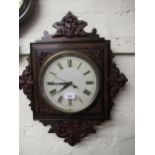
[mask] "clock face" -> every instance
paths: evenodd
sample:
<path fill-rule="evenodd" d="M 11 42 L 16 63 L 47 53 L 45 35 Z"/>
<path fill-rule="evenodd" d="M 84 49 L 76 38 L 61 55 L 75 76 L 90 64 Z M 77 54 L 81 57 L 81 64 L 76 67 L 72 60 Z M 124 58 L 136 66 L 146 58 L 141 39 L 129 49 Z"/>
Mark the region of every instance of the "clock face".
<path fill-rule="evenodd" d="M 83 110 L 90 106 L 95 99 L 98 93 L 99 89 L 99 81 L 100 83 L 99 76 L 100 78 L 98 69 L 96 65 L 91 59 L 84 55 L 76 52 L 74 51 L 65 51 L 50 57 L 44 64 L 40 72 L 39 84 L 40 86 L 41 93 L 43 97 L 51 106 L 60 111 L 68 113 L 75 113 Z"/>

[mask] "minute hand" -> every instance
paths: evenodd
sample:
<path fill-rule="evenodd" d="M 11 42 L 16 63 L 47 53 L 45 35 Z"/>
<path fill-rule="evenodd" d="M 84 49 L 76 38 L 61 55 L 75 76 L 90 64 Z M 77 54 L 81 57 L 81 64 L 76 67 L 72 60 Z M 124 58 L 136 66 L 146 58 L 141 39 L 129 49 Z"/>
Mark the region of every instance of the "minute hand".
<path fill-rule="evenodd" d="M 69 82 L 71 83 L 66 83 L 68 84 L 64 85 L 64 87 L 59 90 L 58 93 L 62 91 L 71 85 L 72 85 L 72 82 Z"/>
<path fill-rule="evenodd" d="M 70 82 L 49 82 L 46 84 L 51 85 L 66 85 L 72 83 Z"/>

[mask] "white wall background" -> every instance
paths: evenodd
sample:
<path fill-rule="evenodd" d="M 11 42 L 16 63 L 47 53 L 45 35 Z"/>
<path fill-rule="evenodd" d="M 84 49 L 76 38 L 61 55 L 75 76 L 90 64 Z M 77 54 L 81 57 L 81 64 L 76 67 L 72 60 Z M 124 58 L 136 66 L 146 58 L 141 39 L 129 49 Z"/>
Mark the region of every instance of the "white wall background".
<path fill-rule="evenodd" d="M 115 100 L 116 104 L 112 111 L 112 120 L 105 123 L 97 127 L 97 134 L 92 134 L 87 137 L 80 143 L 73 147 L 69 146 L 68 144 L 63 142 L 63 139 L 59 138 L 54 134 L 48 134 L 49 126 L 45 127 L 37 121 L 33 121 L 32 114 L 29 106 L 29 101 L 21 90 L 20 93 L 19 107 L 20 115 L 20 155 L 95 155 L 134 155 L 134 85 L 134 79 L 135 75 L 134 68 L 134 56 L 125 55 L 127 56 L 116 56 L 114 60 L 117 64 L 121 71 L 125 73 L 129 80 L 126 86 L 119 93 Z M 63 16 L 69 11 L 71 11 L 81 19 L 87 21 L 88 25 L 85 30 L 89 32 L 92 28 L 96 27 L 100 36 L 111 40 L 111 47 L 113 52 L 134 53 L 134 0 L 86 0 L 88 1 L 80 0 L 37 0 L 36 10 L 31 19 L 20 28 L 20 51 L 21 55 L 20 60 L 20 75 L 27 63 L 25 54 L 29 54 L 29 43 L 34 41 L 40 39 L 43 34 L 43 30 L 47 30 L 51 34 L 55 32 L 54 28 L 52 28 L 52 24 L 57 21 L 60 21 Z"/>

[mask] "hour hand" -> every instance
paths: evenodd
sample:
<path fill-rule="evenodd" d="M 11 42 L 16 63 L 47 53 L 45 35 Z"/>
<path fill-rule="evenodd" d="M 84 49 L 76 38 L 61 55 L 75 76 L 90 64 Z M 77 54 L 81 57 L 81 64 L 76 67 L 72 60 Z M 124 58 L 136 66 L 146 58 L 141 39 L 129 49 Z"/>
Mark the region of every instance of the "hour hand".
<path fill-rule="evenodd" d="M 48 85 L 65 85 L 69 84 L 73 86 L 73 88 L 77 88 L 79 87 L 75 85 L 74 86 L 72 82 L 47 82 Z"/>

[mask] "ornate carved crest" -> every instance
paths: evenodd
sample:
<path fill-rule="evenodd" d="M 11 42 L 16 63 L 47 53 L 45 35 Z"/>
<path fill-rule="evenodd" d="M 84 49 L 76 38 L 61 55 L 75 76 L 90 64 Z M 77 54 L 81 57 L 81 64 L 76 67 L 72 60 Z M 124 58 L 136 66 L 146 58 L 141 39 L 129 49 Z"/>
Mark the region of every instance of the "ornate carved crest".
<path fill-rule="evenodd" d="M 65 15 L 67 16 L 64 16 L 60 22 L 55 22 L 57 23 L 53 24 L 53 27 L 57 29 L 56 33 L 54 35 L 50 35 L 46 30 L 44 33 L 44 37 L 43 35 L 42 40 L 46 40 L 52 38 L 59 38 L 63 37 L 68 38 L 87 37 L 97 37 L 98 39 L 99 35 L 95 34 L 97 33 L 97 30 L 94 28 L 91 33 L 85 32 L 84 28 L 87 26 L 87 22 L 86 22 L 82 20 L 78 20 L 78 18 L 70 12 L 69 12 Z"/>
<path fill-rule="evenodd" d="M 49 131 L 49 133 L 56 133 L 58 137 L 64 138 L 64 141 L 68 143 L 72 146 L 79 142 L 80 142 L 80 140 L 86 136 L 91 133 L 95 133 L 96 131 L 95 126 L 100 124 L 104 121 L 102 120 L 51 120 L 47 120 L 43 119 L 45 120 L 40 120 L 45 126 L 47 125 L 51 125 L 51 127 Z M 78 38 L 82 38 L 85 37 L 90 39 L 90 36 L 98 37 L 98 35 L 96 35 L 96 30 L 93 30 L 92 33 L 88 33 L 84 31 L 84 27 L 88 24 L 86 22 L 82 21 L 78 21 L 77 17 L 75 16 L 70 12 L 61 20 L 63 21 L 59 22 L 58 22 L 54 24 L 54 26 L 57 30 L 56 34 L 52 36 L 54 40 L 54 38 L 59 38 L 63 37 L 70 38 L 70 39 L 74 37 Z M 110 104 L 110 109 L 112 108 L 113 102 L 112 100 L 116 95 L 119 92 L 120 88 L 124 86 L 127 81 L 127 80 L 126 76 L 122 73 L 120 71 L 117 67 L 115 63 L 112 62 L 111 68 L 110 79 L 109 77 L 110 95 L 111 96 L 110 100 L 111 106 Z M 19 78 L 19 87 L 21 90 L 22 88 L 24 93 L 30 101 L 32 102 L 33 87 L 32 87 L 34 83 L 32 79 L 32 69 L 30 61 L 28 59 L 28 64 L 22 74 Z M 40 65 L 41 65 L 44 58 L 48 56 L 48 52 L 42 52 L 40 55 L 39 59 Z M 41 39 L 45 40 L 49 40 L 51 39 L 51 35 L 50 35 L 46 32 L 44 37 Z M 32 111 L 33 107 L 31 102 L 30 104 Z M 100 55 L 99 53 L 99 57 L 101 57 Z M 99 62 L 101 61 L 100 59 Z"/>
<path fill-rule="evenodd" d="M 84 21 L 81 21 L 77 19 L 77 17 L 70 12 L 68 12 L 66 16 L 62 18 L 63 19 L 59 22 L 57 22 L 52 26 L 57 29 L 56 34 L 52 36 L 55 38 L 58 37 L 65 37 L 69 38 L 76 37 L 88 37 L 90 34 L 84 31 L 84 29 L 87 25 L 88 24 Z M 94 32 L 96 30 L 93 30 L 93 34 Z"/>

